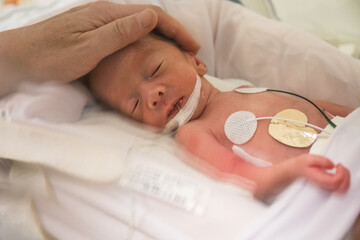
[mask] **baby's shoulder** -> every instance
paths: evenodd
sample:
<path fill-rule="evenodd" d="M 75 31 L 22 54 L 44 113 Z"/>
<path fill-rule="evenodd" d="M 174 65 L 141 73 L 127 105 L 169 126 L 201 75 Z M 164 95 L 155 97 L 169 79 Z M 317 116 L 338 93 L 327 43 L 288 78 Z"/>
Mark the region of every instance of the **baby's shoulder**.
<path fill-rule="evenodd" d="M 197 142 L 198 139 L 202 139 L 207 138 L 212 135 L 211 130 L 203 124 L 201 120 L 193 120 L 179 127 L 174 138 L 178 141 L 183 143 L 187 145 L 192 142 Z"/>
<path fill-rule="evenodd" d="M 178 128 L 177 133 L 177 135 L 181 134 L 191 135 L 199 133 L 208 131 L 209 128 L 205 126 L 207 126 L 207 125 L 203 119 L 195 119 L 197 120 L 192 120 Z"/>
<path fill-rule="evenodd" d="M 201 130 L 205 130 L 207 123 L 206 125 L 207 120 L 202 118 L 200 119 L 198 119 L 192 120 L 188 122 L 180 127 L 179 127 L 178 131 L 189 131 L 196 130 L 194 131 Z"/>

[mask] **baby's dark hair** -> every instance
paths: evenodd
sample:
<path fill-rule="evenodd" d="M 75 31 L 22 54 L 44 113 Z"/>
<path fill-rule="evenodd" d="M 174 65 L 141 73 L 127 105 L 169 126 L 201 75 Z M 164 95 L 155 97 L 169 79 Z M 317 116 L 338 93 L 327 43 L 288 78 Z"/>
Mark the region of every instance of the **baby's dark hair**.
<path fill-rule="evenodd" d="M 178 43 L 171 39 L 167 38 L 159 32 L 155 30 L 154 30 L 147 35 L 137 41 L 144 41 L 148 40 L 150 41 L 153 39 L 151 38 L 166 42 L 171 44 L 177 48 L 181 51 L 185 51 L 184 50 Z"/>

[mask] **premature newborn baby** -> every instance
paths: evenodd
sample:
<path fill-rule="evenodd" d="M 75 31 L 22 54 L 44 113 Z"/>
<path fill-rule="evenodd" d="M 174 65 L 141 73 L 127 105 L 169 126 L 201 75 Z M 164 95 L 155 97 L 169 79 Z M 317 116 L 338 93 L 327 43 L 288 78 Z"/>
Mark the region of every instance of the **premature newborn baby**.
<path fill-rule="evenodd" d="M 350 183 L 350 173 L 342 164 L 335 165 L 328 159 L 322 156 L 309 154 L 310 147 L 293 148 L 280 142 L 268 133 L 270 120 L 258 120 L 255 131 L 245 143 L 236 143 L 226 134 L 225 129 L 226 122 L 232 114 L 241 111 L 251 114 L 257 118 L 274 116 L 281 111 L 291 109 L 299 112 L 305 115 L 309 123 L 324 129 L 327 122 L 318 110 L 302 99 L 284 94 L 265 91 L 254 94 L 245 94 L 235 91 L 221 92 L 214 87 L 204 78 L 207 68 L 203 61 L 194 55 L 184 51 L 173 43 L 156 35 L 149 35 L 104 59 L 94 70 L 90 75 L 89 84 L 92 91 L 97 98 L 116 110 L 137 121 L 162 129 L 185 107 L 190 97 L 196 100 L 187 123 L 179 127 L 176 136 L 176 140 L 194 154 L 215 167 L 222 172 L 235 174 L 246 178 L 256 183 L 255 196 L 262 198 L 289 184 L 298 177 L 305 177 L 323 188 L 333 191 L 346 191 Z M 345 117 L 350 113 L 352 109 L 324 101 L 315 101 L 318 106 L 325 109 L 333 115 Z M 260 167 L 246 161 L 232 151 L 233 145 L 240 145 L 243 151 L 272 164 L 264 167 Z M 326 171 L 336 167 L 336 173 L 331 174 Z M 201 87 L 195 88 L 197 81 Z"/>

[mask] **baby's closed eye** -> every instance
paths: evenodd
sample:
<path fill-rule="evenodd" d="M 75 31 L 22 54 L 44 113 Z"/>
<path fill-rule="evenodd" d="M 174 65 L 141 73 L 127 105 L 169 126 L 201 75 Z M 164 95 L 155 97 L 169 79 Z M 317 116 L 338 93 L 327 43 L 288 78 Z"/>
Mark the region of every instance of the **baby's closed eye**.
<path fill-rule="evenodd" d="M 135 111 L 140 101 L 139 97 L 138 100 L 137 98 L 133 108 L 131 112 L 131 114 L 132 116 Z"/>

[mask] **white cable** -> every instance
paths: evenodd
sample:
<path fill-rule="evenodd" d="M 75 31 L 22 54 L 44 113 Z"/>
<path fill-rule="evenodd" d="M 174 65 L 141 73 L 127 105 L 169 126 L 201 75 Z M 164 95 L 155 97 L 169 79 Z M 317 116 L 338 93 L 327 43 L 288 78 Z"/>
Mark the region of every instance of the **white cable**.
<path fill-rule="evenodd" d="M 257 120 L 274 119 L 286 121 L 294 122 L 306 125 L 314 128 L 330 135 L 332 133 L 330 133 L 324 129 L 312 124 L 305 122 L 292 119 L 283 118 L 279 117 L 259 117 L 259 118 L 248 120 L 249 121 Z"/>
<path fill-rule="evenodd" d="M 336 117 L 330 113 L 331 112 L 325 111 L 325 113 L 329 115 L 333 118 Z"/>

